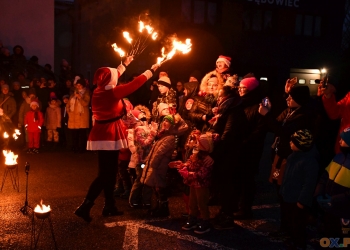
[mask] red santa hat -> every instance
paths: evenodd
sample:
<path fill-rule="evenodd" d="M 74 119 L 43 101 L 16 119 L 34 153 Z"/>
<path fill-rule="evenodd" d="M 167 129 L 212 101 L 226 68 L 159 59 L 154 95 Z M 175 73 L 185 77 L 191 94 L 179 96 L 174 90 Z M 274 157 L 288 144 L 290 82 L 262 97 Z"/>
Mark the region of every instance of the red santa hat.
<path fill-rule="evenodd" d="M 93 80 L 93 83 L 98 85 L 98 87 L 103 88 L 106 90 L 112 89 L 113 88 L 117 85 L 119 76 L 124 73 L 125 69 L 124 65 L 119 65 L 118 68 L 115 68 L 103 67 L 96 70 Z"/>
<path fill-rule="evenodd" d="M 228 69 L 230 67 L 231 63 L 231 57 L 227 57 L 227 56 L 220 55 L 216 62 L 222 61 L 223 62 L 227 65 Z"/>
<path fill-rule="evenodd" d="M 38 107 L 39 107 L 39 105 L 37 101 L 31 101 L 30 106 L 31 107 L 35 105 Z"/>

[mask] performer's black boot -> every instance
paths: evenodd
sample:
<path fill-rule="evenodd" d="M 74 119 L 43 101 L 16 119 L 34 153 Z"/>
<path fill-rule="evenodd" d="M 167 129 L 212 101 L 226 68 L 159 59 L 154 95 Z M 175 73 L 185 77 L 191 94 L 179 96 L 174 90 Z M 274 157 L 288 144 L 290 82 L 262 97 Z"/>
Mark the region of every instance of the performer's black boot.
<path fill-rule="evenodd" d="M 87 222 L 91 222 L 92 218 L 90 216 L 90 211 L 94 203 L 86 199 L 84 199 L 83 203 L 78 207 L 74 213 L 79 217 L 81 217 L 83 219 Z"/>
<path fill-rule="evenodd" d="M 114 200 L 110 200 L 112 201 L 105 201 L 105 204 L 102 211 L 102 215 L 105 217 L 114 216 L 123 215 L 123 212 L 118 210 L 115 204 Z"/>

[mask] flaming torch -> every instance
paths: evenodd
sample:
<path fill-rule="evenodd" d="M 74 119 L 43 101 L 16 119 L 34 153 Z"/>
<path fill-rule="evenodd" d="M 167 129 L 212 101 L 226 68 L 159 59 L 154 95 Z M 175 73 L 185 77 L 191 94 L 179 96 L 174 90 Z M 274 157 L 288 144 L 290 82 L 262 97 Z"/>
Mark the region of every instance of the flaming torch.
<path fill-rule="evenodd" d="M 47 206 L 43 204 L 43 200 L 41 200 L 40 204 L 39 204 L 34 208 L 34 212 L 37 218 L 39 219 L 43 219 L 47 218 L 50 214 L 51 210 L 50 205 Z"/>
<path fill-rule="evenodd" d="M 172 44 L 172 48 L 168 54 L 164 54 L 165 49 L 163 46 L 162 51 L 162 57 L 158 57 L 157 59 L 157 63 L 160 64 L 160 65 L 169 60 L 175 55 L 177 51 L 182 52 L 180 53 L 185 54 L 191 51 L 192 44 L 191 43 L 191 39 L 186 39 L 184 43 L 175 39 L 174 39 Z"/>
<path fill-rule="evenodd" d="M 126 56 L 125 55 L 125 52 L 120 48 L 118 47 L 116 43 L 115 43 L 111 45 L 115 52 L 118 52 L 121 58 L 122 61 L 122 57 Z"/>
<path fill-rule="evenodd" d="M 3 153 L 5 157 L 5 165 L 6 167 L 3 180 L 1 186 L 0 191 L 2 191 L 5 181 L 7 176 L 9 176 L 11 180 L 13 188 L 19 192 L 19 183 L 18 166 L 17 161 L 18 155 L 16 155 L 11 151 L 7 150 L 3 150 Z"/>
<path fill-rule="evenodd" d="M 139 20 L 139 29 L 138 29 L 140 33 L 136 41 L 132 46 L 132 49 L 129 54 L 133 56 L 141 54 L 148 45 L 148 39 L 150 35 L 152 39 L 152 40 L 156 40 L 158 36 L 158 33 L 154 31 L 154 28 L 149 24 L 145 25 L 143 21 Z M 147 35 L 143 35 L 146 29 Z"/>

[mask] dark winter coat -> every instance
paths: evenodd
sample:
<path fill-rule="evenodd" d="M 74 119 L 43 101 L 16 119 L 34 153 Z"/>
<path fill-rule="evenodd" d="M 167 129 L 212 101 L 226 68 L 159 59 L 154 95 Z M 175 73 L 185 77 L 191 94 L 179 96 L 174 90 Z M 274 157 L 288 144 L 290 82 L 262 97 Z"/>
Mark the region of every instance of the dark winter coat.
<path fill-rule="evenodd" d="M 180 135 L 189 128 L 187 125 L 182 119 L 179 123 L 167 131 L 163 132 L 158 140 L 156 140 L 151 149 L 150 152 L 145 161 L 145 166 L 143 170 L 142 176 L 140 182 L 151 187 L 166 187 L 166 174 L 168 169 L 168 165 L 170 161 L 175 148 L 175 135 Z"/>
<path fill-rule="evenodd" d="M 269 112 L 265 116 L 266 121 L 270 130 L 275 133 L 275 137 L 279 137 L 279 142 L 277 146 L 277 155 L 285 159 L 292 153 L 290 146 L 290 138 L 292 134 L 298 130 L 304 129 L 308 129 L 313 131 L 315 126 L 316 114 L 314 108 L 311 104 L 307 104 L 296 109 L 294 107 L 293 109 L 289 108 L 285 109 L 275 120 Z M 284 121 L 287 116 L 288 118 L 284 123 Z"/>
<path fill-rule="evenodd" d="M 5 101 L 0 107 L 1 108 L 3 109 L 4 114 L 6 114 L 11 120 L 12 118 L 16 112 L 16 102 L 14 98 L 12 93 L 8 93 L 7 95 L 1 94 L 0 95 L 0 102 L 1 104 L 4 100 Z"/>
<path fill-rule="evenodd" d="M 198 95 L 194 97 L 194 102 L 190 111 L 188 115 L 190 120 L 197 129 L 203 132 L 205 132 L 209 129 L 210 125 L 208 122 L 202 120 L 203 115 L 205 115 L 209 118 L 213 117 L 212 109 L 215 105 L 217 100 L 213 99 L 209 99 L 208 97 L 204 96 L 198 96 Z M 206 119 L 209 120 L 211 119 Z"/>
<path fill-rule="evenodd" d="M 242 166 L 243 160 L 242 149 L 243 151 L 243 143 L 247 135 L 248 121 L 243 108 L 241 104 L 241 100 L 239 96 L 235 96 L 233 102 L 231 102 L 231 106 L 222 114 L 215 125 L 211 130 L 211 132 L 218 133 L 220 140 L 215 144 L 214 149 L 212 156 L 218 169 L 221 174 L 227 174 L 239 171 Z"/>
<path fill-rule="evenodd" d="M 248 122 L 247 132 L 248 134 L 244 141 L 245 157 L 245 161 L 247 165 L 249 165 L 250 169 L 254 168 L 257 170 L 264 146 L 264 142 L 267 131 L 267 125 L 264 121 L 263 116 L 258 112 L 259 106 L 263 98 L 262 93 L 259 87 L 241 97 L 242 101 L 242 105 Z"/>
<path fill-rule="evenodd" d="M 283 181 L 280 189 L 280 193 L 282 196 L 284 201 L 290 203 L 299 203 L 305 206 L 311 207 L 313 194 L 317 183 L 318 173 L 319 170 L 318 161 L 319 156 L 316 147 L 314 147 L 309 151 L 294 151 L 287 159 L 286 168 L 284 174 Z"/>

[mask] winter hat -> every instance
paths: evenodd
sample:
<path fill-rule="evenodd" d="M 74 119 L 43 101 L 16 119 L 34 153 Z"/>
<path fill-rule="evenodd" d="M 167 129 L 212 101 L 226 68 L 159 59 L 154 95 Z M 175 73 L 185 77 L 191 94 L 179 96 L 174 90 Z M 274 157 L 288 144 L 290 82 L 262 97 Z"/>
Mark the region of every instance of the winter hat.
<path fill-rule="evenodd" d="M 39 105 L 37 101 L 33 101 L 30 103 L 30 107 L 34 106 L 35 104 L 38 108 L 39 106 Z"/>
<path fill-rule="evenodd" d="M 291 140 L 296 147 L 302 151 L 307 151 L 311 148 L 313 141 L 313 137 L 311 133 L 308 129 L 302 129 L 304 130 L 299 130 L 295 132 L 295 133 L 291 135 Z M 350 138 L 350 133 L 349 135 L 349 140 Z"/>
<path fill-rule="evenodd" d="M 166 115 L 163 119 L 164 120 L 162 121 L 167 120 L 173 125 L 175 124 L 174 117 L 170 115 Z"/>
<path fill-rule="evenodd" d="M 169 105 L 166 103 L 159 103 L 158 108 L 158 113 L 161 114 L 163 110 L 169 108 Z"/>
<path fill-rule="evenodd" d="M 100 68 L 95 72 L 93 80 L 93 84 L 97 84 L 98 87 L 103 88 L 106 90 L 112 89 L 113 88 L 117 85 L 119 76 L 123 74 L 125 70 L 125 66 L 118 66 L 118 69 L 114 68 L 104 67 Z"/>
<path fill-rule="evenodd" d="M 217 62 L 221 61 L 225 63 L 228 68 L 230 67 L 231 63 L 231 57 L 227 57 L 227 56 L 220 55 L 216 62 Z"/>
<path fill-rule="evenodd" d="M 169 88 L 171 88 L 171 82 L 169 78 L 170 77 L 162 76 L 164 77 L 160 77 L 158 81 L 157 81 L 159 85 L 161 85 L 165 86 Z"/>
<path fill-rule="evenodd" d="M 249 78 L 245 78 L 241 80 L 240 84 L 241 84 L 246 87 L 248 91 L 250 91 L 254 90 L 257 86 L 258 88 L 259 82 L 255 77 L 247 77 Z"/>
<path fill-rule="evenodd" d="M 68 95 L 64 95 L 62 98 L 62 100 L 66 98 L 67 99 L 69 99 L 70 96 Z"/>
<path fill-rule="evenodd" d="M 131 112 L 135 118 L 136 116 L 137 120 L 139 116 L 141 112 L 142 111 L 137 110 L 133 109 L 135 110 L 131 110 Z"/>
<path fill-rule="evenodd" d="M 212 152 L 213 148 L 213 144 L 212 137 L 206 134 L 201 134 L 198 140 L 198 150 L 203 151 L 210 153 Z"/>
<path fill-rule="evenodd" d="M 289 92 L 289 94 L 295 102 L 302 106 L 308 103 L 310 99 L 310 94 L 309 87 L 307 86 L 295 86 L 297 87 L 293 87 Z"/>
<path fill-rule="evenodd" d="M 350 146 L 350 127 L 348 127 L 344 129 L 340 134 L 341 140 L 342 138 L 344 142 L 349 146 Z"/>
<path fill-rule="evenodd" d="M 50 92 L 50 94 L 49 94 L 51 99 L 54 98 L 58 99 L 57 98 L 55 92 Z"/>
<path fill-rule="evenodd" d="M 9 85 L 5 84 L 1 86 L 1 90 L 6 89 L 4 88 L 9 89 Z"/>
<path fill-rule="evenodd" d="M 198 70 L 193 71 L 190 75 L 190 77 L 195 77 L 193 78 L 197 79 L 198 83 L 201 79 L 201 72 Z"/>

